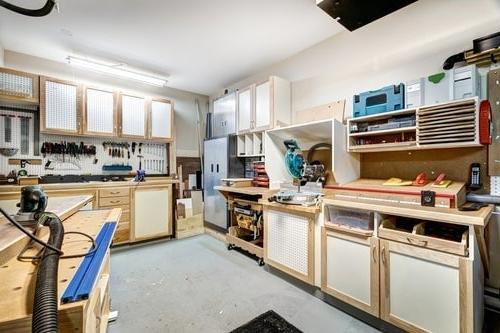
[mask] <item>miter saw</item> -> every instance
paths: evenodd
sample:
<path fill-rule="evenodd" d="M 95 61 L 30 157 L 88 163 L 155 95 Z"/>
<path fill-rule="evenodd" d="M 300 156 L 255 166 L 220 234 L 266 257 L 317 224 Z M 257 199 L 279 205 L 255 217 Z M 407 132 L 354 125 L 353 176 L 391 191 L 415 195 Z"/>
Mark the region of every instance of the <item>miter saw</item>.
<path fill-rule="evenodd" d="M 309 150 L 308 159 L 305 158 L 300 148 L 295 140 L 285 140 L 284 144 L 287 150 L 285 154 L 285 166 L 290 175 L 297 181 L 297 188 L 290 185 L 283 185 L 277 194 L 270 198 L 271 201 L 276 201 L 281 203 L 290 204 L 303 205 L 308 206 L 315 205 L 322 194 L 321 190 L 326 180 L 325 171 L 325 167 L 320 161 L 311 161 L 311 157 L 316 149 L 323 147 L 331 148 L 331 144 L 326 143 L 322 143 L 315 145 Z"/>

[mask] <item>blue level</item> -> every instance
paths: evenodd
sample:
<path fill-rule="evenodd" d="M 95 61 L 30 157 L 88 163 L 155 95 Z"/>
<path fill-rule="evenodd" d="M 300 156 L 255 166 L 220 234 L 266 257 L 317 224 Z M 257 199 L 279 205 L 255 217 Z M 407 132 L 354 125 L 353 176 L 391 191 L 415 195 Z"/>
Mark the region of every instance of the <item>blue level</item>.
<path fill-rule="evenodd" d="M 96 247 L 96 251 L 85 257 L 61 298 L 62 304 L 83 300 L 88 298 L 94 284 L 107 251 L 111 243 L 113 234 L 117 224 L 116 222 L 108 222 L 103 225 L 95 241 Z"/>

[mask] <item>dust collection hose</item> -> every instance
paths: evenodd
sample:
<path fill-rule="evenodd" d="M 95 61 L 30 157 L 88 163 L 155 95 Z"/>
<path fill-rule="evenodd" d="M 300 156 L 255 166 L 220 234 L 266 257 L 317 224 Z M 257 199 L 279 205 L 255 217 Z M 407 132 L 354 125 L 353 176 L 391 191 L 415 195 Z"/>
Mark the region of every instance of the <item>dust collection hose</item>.
<path fill-rule="evenodd" d="M 58 295 L 57 291 L 58 279 L 58 268 L 60 253 L 51 249 L 46 247 L 43 252 L 42 256 L 38 265 L 38 270 L 37 274 L 34 301 L 32 323 L 32 332 L 37 333 L 53 333 L 58 331 Z M 53 215 L 44 215 L 41 220 L 43 225 L 49 227 L 50 233 L 48 243 L 54 247 L 60 249 L 62 245 L 64 234 L 64 228 L 59 218 Z"/>
<path fill-rule="evenodd" d="M 6 1 L 2 0 L 0 0 L 0 6 L 20 14 L 27 16 L 36 17 L 40 17 L 48 15 L 56 4 L 55 0 L 47 0 L 47 1 L 44 6 L 38 9 L 28 9 L 14 5 Z"/>

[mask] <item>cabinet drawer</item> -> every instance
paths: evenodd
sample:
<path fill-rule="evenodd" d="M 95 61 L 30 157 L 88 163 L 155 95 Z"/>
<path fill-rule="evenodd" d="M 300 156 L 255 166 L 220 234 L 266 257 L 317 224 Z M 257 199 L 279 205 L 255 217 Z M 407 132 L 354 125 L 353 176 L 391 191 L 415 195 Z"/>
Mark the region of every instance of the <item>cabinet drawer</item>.
<path fill-rule="evenodd" d="M 99 192 L 99 197 L 101 198 L 114 197 L 118 197 L 129 196 L 130 191 L 129 188 L 123 187 L 125 188 L 120 188 L 100 189 Z"/>
<path fill-rule="evenodd" d="M 409 219 L 400 219 L 391 218 L 383 220 L 379 228 L 379 237 L 413 245 L 458 255 L 464 256 L 468 256 L 468 227 L 446 223 L 422 221 Z"/>
<path fill-rule="evenodd" d="M 102 207 L 120 206 L 129 204 L 130 200 L 128 196 L 124 196 L 126 197 L 110 197 L 100 198 L 99 201 L 99 206 Z"/>

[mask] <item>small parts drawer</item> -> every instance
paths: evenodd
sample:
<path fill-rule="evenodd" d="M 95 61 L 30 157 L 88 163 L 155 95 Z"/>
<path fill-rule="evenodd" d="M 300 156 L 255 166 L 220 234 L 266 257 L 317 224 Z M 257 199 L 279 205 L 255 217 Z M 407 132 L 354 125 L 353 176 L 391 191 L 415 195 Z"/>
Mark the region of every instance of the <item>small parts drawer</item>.
<path fill-rule="evenodd" d="M 102 207 L 110 207 L 115 206 L 128 205 L 130 200 L 128 196 L 124 197 L 103 197 L 99 199 L 99 206 Z"/>
<path fill-rule="evenodd" d="M 129 196 L 130 192 L 129 188 L 123 187 L 125 188 L 120 188 L 100 189 L 99 192 L 99 197 L 101 198 L 118 197 Z"/>
<path fill-rule="evenodd" d="M 350 229 L 368 231 L 372 231 L 374 227 L 374 213 L 368 211 L 348 209 L 341 209 L 334 206 L 327 206 L 327 209 L 325 211 L 327 223 L 331 226 L 335 227 L 336 226 L 343 229 Z"/>
<path fill-rule="evenodd" d="M 468 234 L 469 230 L 467 226 L 463 226 L 445 223 L 425 221 L 411 219 L 391 217 L 383 220 L 378 231 L 379 237 L 387 239 L 440 251 L 463 256 L 468 256 Z"/>

